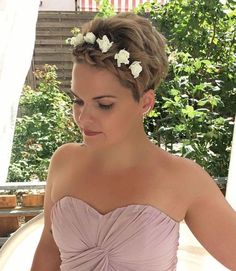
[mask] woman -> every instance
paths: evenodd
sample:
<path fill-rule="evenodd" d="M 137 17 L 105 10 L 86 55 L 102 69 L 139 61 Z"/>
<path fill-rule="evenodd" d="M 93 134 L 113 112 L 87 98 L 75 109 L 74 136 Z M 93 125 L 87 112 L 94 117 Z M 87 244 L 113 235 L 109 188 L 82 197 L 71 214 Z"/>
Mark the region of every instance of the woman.
<path fill-rule="evenodd" d="M 126 12 L 108 19 L 97 18 L 82 27 L 82 32 L 70 40 L 73 46 L 74 64 L 72 74 L 72 92 L 74 99 L 73 111 L 74 119 L 83 134 L 83 144 L 69 143 L 58 148 L 52 157 L 48 174 L 45 202 L 45 223 L 43 232 L 36 251 L 31 271 L 53 270 L 72 271 L 131 270 L 140 271 L 148 270 L 163 271 L 176 269 L 179 232 L 179 223 L 184 219 L 196 237 L 212 255 L 231 270 L 236 270 L 236 259 L 234 253 L 236 246 L 236 215 L 210 176 L 198 165 L 190 160 L 172 155 L 152 143 L 144 132 L 143 118 L 155 105 L 155 90 L 166 75 L 168 66 L 165 51 L 165 42 L 163 36 L 155 30 L 147 19 Z"/>

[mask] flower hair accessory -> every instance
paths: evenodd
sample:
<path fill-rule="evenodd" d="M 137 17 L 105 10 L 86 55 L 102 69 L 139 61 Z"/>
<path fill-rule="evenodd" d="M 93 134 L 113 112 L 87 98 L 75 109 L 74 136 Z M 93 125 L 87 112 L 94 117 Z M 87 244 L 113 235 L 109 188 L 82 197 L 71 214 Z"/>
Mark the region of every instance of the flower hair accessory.
<path fill-rule="evenodd" d="M 84 44 L 84 42 L 91 44 L 95 44 L 95 40 L 97 42 L 102 53 L 106 53 L 112 46 L 113 42 L 110 42 L 107 36 L 103 35 L 102 39 L 98 38 L 96 40 L 96 36 L 92 32 L 88 32 L 85 36 L 83 34 L 79 33 L 74 37 L 70 38 L 66 40 L 66 43 L 68 43 L 75 47 L 80 46 Z M 129 58 L 130 54 L 127 50 L 123 49 L 116 53 L 113 59 L 117 60 L 117 66 L 121 68 L 121 64 L 125 64 L 126 65 L 130 64 Z M 129 67 L 134 78 L 138 77 L 142 70 L 141 62 L 139 61 L 133 61 Z"/>
<path fill-rule="evenodd" d="M 102 53 L 106 53 L 111 47 L 113 43 L 112 41 L 111 43 L 106 35 L 103 35 L 102 39 L 99 38 L 96 40 L 99 45 L 100 50 L 101 48 Z"/>
<path fill-rule="evenodd" d="M 93 44 L 95 43 L 96 37 L 92 32 L 88 32 L 84 37 L 84 41 L 88 43 Z"/>
<path fill-rule="evenodd" d="M 117 53 L 115 54 L 114 59 L 118 60 L 117 61 L 117 66 L 120 67 L 121 67 L 121 65 L 122 63 L 127 64 L 129 64 L 129 59 L 130 53 L 124 49 L 121 50 Z"/>
<path fill-rule="evenodd" d="M 134 61 L 129 67 L 129 68 L 131 71 L 131 72 L 135 79 L 136 78 L 137 78 L 142 70 L 142 66 L 139 64 L 142 62 L 138 61 Z"/>
<path fill-rule="evenodd" d="M 75 46 L 80 45 L 82 45 L 85 41 L 83 36 L 80 32 L 77 36 L 70 38 L 69 37 L 66 41 L 66 43 L 70 43 L 71 45 L 75 47 Z"/>

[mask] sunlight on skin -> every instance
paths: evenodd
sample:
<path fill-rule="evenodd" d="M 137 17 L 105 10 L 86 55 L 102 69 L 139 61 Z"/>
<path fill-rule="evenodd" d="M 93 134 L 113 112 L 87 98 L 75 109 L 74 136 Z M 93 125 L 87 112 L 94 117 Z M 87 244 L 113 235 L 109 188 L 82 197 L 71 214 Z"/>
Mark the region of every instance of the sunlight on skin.
<path fill-rule="evenodd" d="M 227 187 L 226 194 L 226 198 L 233 208 L 236 210 L 236 197 L 235 193 L 236 189 L 236 166 L 235 168 L 236 162 L 236 126 L 235 124 L 234 128 L 233 136 L 231 153 L 229 169 Z M 235 116 L 235 122 L 236 124 L 236 114 Z"/>
<path fill-rule="evenodd" d="M 194 236 L 191 232 L 188 227 L 185 223 L 181 223 L 180 228 L 180 236 L 178 254 L 178 258 L 177 271 L 207 271 L 211 270 L 218 271 L 225 271 L 229 270 L 212 257 L 202 246 Z"/>

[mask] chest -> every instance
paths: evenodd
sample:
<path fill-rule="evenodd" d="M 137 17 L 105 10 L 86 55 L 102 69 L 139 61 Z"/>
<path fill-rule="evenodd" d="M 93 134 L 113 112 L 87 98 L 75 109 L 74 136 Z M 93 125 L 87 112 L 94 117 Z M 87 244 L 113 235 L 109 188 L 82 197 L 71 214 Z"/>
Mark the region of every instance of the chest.
<path fill-rule="evenodd" d="M 69 197 L 64 197 L 54 206 L 52 216 L 52 226 L 54 239 L 61 252 L 64 266 L 68 263 L 71 264 L 67 270 L 71 270 L 73 266 L 81 267 L 84 270 L 109 270 L 109 266 L 113 266 L 117 270 L 164 270 L 175 270 L 175 266 L 178 246 L 179 224 L 172 220 L 163 213 L 149 206 L 128 206 L 124 208 L 117 209 L 105 215 L 99 213 L 86 203 L 77 199 Z M 82 256 L 84 257 L 78 257 L 78 250 Z M 83 268 L 85 260 L 87 265 Z"/>
<path fill-rule="evenodd" d="M 53 187 L 52 194 L 52 200 L 55 202 L 64 196 L 69 195 L 82 200 L 93 206 L 102 215 L 122 206 L 133 204 L 146 204 L 151 205 L 160 209 L 176 219 L 176 220 L 183 215 L 183 207 L 175 202 L 179 200 L 179 197 L 172 179 L 172 174 L 168 174 L 154 167 L 139 167 L 131 168 L 126 170 L 109 173 L 94 171 L 92 166 L 79 168 L 71 167 L 59 173 L 56 181 L 57 185 Z"/>
<path fill-rule="evenodd" d="M 121 201 L 128 200 L 139 200 L 143 199 L 150 194 L 153 190 L 155 185 L 155 181 L 158 177 L 156 176 L 155 171 L 145 170 L 137 168 L 132 168 L 125 170 L 121 171 L 111 172 L 94 171 L 92 167 L 78 170 L 71 168 L 61 174 L 57 181 L 57 186 L 55 190 L 55 194 L 62 194 L 66 193 L 72 195 L 77 196 L 104 202 L 105 204 L 109 201 L 115 201 L 120 199 Z"/>

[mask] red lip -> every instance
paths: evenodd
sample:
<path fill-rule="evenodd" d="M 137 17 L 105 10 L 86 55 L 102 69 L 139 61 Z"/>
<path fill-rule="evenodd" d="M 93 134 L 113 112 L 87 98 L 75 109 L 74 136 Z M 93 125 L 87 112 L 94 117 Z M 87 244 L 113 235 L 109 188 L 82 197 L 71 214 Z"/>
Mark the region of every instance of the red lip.
<path fill-rule="evenodd" d="M 83 130 L 83 133 L 88 136 L 91 136 L 96 135 L 101 133 L 102 132 L 98 132 L 89 130 Z"/>

